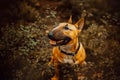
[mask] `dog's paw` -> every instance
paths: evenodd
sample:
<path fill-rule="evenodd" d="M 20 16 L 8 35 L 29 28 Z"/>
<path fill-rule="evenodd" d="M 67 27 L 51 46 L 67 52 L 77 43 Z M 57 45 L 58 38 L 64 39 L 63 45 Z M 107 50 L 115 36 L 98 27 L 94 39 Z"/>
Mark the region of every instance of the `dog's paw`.
<path fill-rule="evenodd" d="M 51 61 L 50 63 L 49 61 L 48 66 L 51 67 L 52 65 Z"/>
<path fill-rule="evenodd" d="M 80 61 L 76 61 L 74 64 L 74 66 L 79 65 L 83 67 L 87 66 L 87 62 L 85 61 L 81 63 L 78 62 Z"/>
<path fill-rule="evenodd" d="M 79 64 L 79 61 L 77 61 L 73 64 L 75 65 Z"/>
<path fill-rule="evenodd" d="M 87 62 L 85 61 L 80 65 L 83 67 L 87 66 Z"/>
<path fill-rule="evenodd" d="M 50 79 L 52 80 L 59 80 L 59 78 L 55 76 Z"/>

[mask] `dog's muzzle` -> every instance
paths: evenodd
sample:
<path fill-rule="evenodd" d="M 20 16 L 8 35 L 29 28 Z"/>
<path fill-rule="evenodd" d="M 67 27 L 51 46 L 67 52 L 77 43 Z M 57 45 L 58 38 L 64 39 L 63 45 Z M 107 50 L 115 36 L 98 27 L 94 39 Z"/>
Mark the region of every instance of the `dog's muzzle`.
<path fill-rule="evenodd" d="M 66 45 L 66 44 L 72 39 L 66 36 L 57 38 L 55 38 L 53 33 L 51 31 L 48 35 L 48 36 L 50 40 L 50 44 L 54 46 Z"/>

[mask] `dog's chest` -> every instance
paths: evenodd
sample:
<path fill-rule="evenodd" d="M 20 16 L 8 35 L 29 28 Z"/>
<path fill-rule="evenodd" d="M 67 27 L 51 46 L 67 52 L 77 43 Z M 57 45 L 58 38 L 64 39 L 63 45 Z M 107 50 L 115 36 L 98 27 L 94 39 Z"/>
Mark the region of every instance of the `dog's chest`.
<path fill-rule="evenodd" d="M 74 63 L 74 59 L 73 56 L 69 55 L 65 55 L 67 56 L 64 56 L 62 60 L 58 59 L 61 63 L 69 63 L 70 64 Z"/>
<path fill-rule="evenodd" d="M 71 64 L 74 63 L 74 56 L 72 55 L 68 55 L 64 54 L 64 57 L 63 55 L 62 60 L 58 60 L 62 63 L 67 63 Z M 71 43 L 70 45 L 66 45 L 59 48 L 60 49 L 68 53 L 73 53 L 69 50 L 71 49 L 73 45 Z M 63 53 L 64 53 L 64 52 L 63 51 Z"/>
<path fill-rule="evenodd" d="M 65 56 L 63 60 L 64 60 L 64 63 L 71 63 L 69 64 L 74 63 L 73 56 Z"/>

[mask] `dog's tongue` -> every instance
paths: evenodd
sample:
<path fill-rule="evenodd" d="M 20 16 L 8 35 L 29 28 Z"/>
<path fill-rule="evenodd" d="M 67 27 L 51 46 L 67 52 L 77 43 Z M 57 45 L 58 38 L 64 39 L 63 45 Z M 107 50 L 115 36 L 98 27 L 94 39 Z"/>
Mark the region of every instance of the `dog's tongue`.
<path fill-rule="evenodd" d="M 50 40 L 49 44 L 50 43 L 52 45 L 56 45 L 56 41 Z"/>

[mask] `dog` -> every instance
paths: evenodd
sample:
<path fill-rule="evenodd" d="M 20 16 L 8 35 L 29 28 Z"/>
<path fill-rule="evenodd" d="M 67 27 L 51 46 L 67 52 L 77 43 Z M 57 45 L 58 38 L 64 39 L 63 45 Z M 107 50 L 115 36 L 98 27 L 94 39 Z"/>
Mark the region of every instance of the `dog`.
<path fill-rule="evenodd" d="M 86 64 L 85 59 L 86 59 L 86 55 L 85 50 L 81 42 L 78 41 L 78 37 L 80 32 L 81 32 L 84 25 L 84 18 L 80 18 L 75 24 L 72 24 L 72 17 L 71 15 L 68 21 L 69 22 L 64 22 L 60 23 L 57 25 L 48 33 L 48 38 L 49 36 L 50 41 L 49 43 L 53 46 L 53 50 L 52 54 L 51 59 L 48 65 L 54 64 L 53 65 L 55 69 L 55 75 L 50 79 L 53 80 L 59 80 L 59 72 L 58 65 L 61 63 L 68 63 L 72 65 L 80 64 L 81 65 Z"/>

